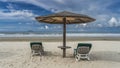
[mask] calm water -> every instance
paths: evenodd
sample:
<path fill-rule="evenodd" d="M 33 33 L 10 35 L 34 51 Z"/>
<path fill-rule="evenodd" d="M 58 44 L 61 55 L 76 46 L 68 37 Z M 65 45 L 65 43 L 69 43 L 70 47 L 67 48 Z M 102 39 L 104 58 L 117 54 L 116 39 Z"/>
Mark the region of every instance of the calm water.
<path fill-rule="evenodd" d="M 75 36 L 78 37 L 76 36 L 83 37 L 120 37 L 120 34 L 116 33 L 117 34 L 113 33 L 69 33 L 65 34 L 69 37 L 70 36 Z M 16 33 L 14 34 L 0 34 L 0 37 L 58 37 L 63 35 L 61 34 L 51 34 L 53 33 L 49 34 L 38 34 L 32 33 L 24 34 L 20 33 L 22 34 Z"/>
<path fill-rule="evenodd" d="M 95 28 L 83 28 L 77 29 L 79 28 L 74 29 L 76 28 L 68 30 L 67 28 L 67 36 L 80 36 L 85 37 L 83 36 L 88 37 L 120 37 L 120 27 L 113 27 L 115 28 L 109 27 L 103 28 L 99 28 L 95 27 L 97 28 L 93 27 Z M 47 37 L 51 36 L 55 37 L 56 36 L 62 36 L 63 31 L 60 29 L 56 29 L 52 30 L 54 29 L 50 30 L 52 29 L 48 29 L 46 30 L 38 30 L 40 31 L 36 30 L 38 31 L 33 30 L 23 31 L 0 31 L 0 37 L 40 37 L 43 36 L 41 37 L 45 36 Z"/>

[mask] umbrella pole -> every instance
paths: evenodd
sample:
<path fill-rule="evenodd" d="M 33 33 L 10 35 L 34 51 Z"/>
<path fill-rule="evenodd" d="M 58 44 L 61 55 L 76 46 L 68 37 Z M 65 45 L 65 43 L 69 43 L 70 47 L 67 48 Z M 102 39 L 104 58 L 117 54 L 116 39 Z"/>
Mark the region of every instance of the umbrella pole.
<path fill-rule="evenodd" d="M 63 51 L 63 58 L 66 57 L 66 18 L 64 16 L 63 20 L 64 24 L 63 25 L 63 48 L 64 46 Z"/>

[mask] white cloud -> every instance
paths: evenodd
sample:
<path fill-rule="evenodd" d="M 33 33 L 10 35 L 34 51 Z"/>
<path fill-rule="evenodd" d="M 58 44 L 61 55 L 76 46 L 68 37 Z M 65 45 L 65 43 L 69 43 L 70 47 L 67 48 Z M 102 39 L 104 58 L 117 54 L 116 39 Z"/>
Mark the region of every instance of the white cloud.
<path fill-rule="evenodd" d="M 101 24 L 97 24 L 98 27 L 103 27 L 103 25 Z"/>
<path fill-rule="evenodd" d="M 53 12 L 57 12 L 57 9 L 51 8 L 50 11 Z"/>
<path fill-rule="evenodd" d="M 8 6 L 6 6 L 7 8 L 11 10 L 14 9 L 13 5 L 12 4 L 8 4 Z"/>
<path fill-rule="evenodd" d="M 45 24 L 45 29 L 49 29 L 50 28 L 46 25 Z"/>
<path fill-rule="evenodd" d="M 82 24 L 84 28 L 85 26 L 86 28 L 87 24 Z"/>
<path fill-rule="evenodd" d="M 109 22 L 112 23 L 117 23 L 117 19 L 114 17 L 112 17 Z"/>
<path fill-rule="evenodd" d="M 115 17 L 113 17 L 109 20 L 109 24 L 112 28 L 112 26 L 118 26 L 119 24 L 119 23 Z"/>
<path fill-rule="evenodd" d="M 29 19 L 33 20 L 33 17 L 38 16 L 36 15 L 31 12 L 27 10 L 13 10 L 15 11 L 8 12 L 0 11 L 0 19 L 18 19 L 31 18 Z"/>

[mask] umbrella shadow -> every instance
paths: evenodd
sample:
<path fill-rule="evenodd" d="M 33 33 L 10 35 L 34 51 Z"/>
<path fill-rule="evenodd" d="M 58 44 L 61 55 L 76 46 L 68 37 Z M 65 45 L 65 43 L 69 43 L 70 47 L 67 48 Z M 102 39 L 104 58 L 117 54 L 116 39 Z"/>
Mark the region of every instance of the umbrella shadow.
<path fill-rule="evenodd" d="M 62 54 L 57 52 L 45 51 L 44 56 L 50 56 L 48 57 L 52 56 L 57 57 L 62 57 L 63 55 Z M 66 54 L 66 57 L 64 58 L 74 58 L 73 54 Z"/>
<path fill-rule="evenodd" d="M 97 52 L 92 52 L 90 55 L 91 60 L 93 61 L 97 60 L 102 61 L 109 61 L 116 62 L 120 62 L 120 52 L 110 51 L 95 51 Z"/>
<path fill-rule="evenodd" d="M 44 52 L 44 56 L 59 56 L 61 55 L 56 52 L 46 51 Z"/>

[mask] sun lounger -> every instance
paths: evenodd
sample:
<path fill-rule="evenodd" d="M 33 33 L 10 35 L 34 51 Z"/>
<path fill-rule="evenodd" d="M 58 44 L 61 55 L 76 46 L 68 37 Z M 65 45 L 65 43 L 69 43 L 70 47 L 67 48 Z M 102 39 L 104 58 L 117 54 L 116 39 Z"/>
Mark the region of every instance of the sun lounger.
<path fill-rule="evenodd" d="M 44 54 L 44 49 L 41 42 L 31 42 L 30 44 L 32 56 L 36 54 L 39 54 L 40 56 Z"/>
<path fill-rule="evenodd" d="M 92 44 L 88 43 L 78 43 L 78 45 L 76 49 L 74 49 L 74 55 L 76 59 L 76 61 L 79 61 L 81 59 L 85 59 L 90 60 L 89 55 L 90 49 L 91 51 Z"/>

